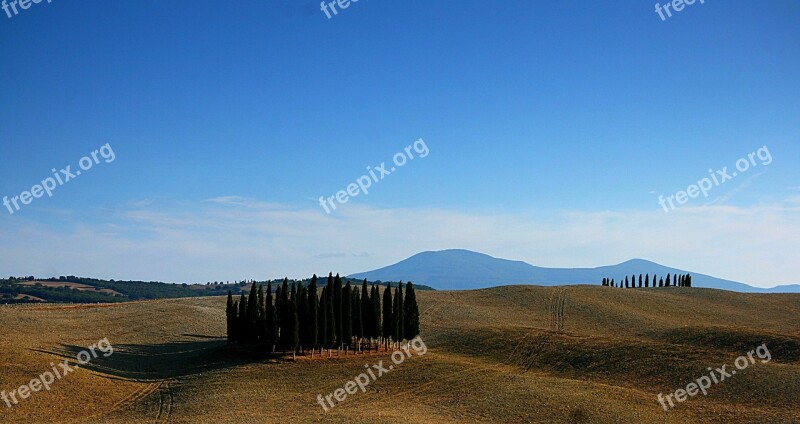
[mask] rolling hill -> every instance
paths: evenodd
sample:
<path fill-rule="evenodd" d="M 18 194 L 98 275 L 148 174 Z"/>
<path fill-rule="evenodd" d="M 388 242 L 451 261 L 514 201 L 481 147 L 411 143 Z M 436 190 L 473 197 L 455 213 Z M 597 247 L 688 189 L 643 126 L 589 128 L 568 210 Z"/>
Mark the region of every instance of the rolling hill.
<path fill-rule="evenodd" d="M 627 276 L 643 274 L 658 275 L 691 273 L 694 287 L 713 288 L 740 292 L 763 293 L 800 293 L 800 285 L 787 285 L 766 289 L 750 286 L 746 284 L 717 278 L 697 272 L 664 266 L 656 263 L 641 259 L 634 259 L 615 265 L 592 268 L 549 268 L 533 266 L 525 262 L 495 258 L 484 254 L 466 250 L 450 250 L 422 252 L 395 264 L 371 271 L 353 274 L 348 277 L 359 279 L 394 281 L 401 280 L 424 284 L 443 290 L 454 290 L 482 288 L 505 285 L 528 284 L 548 286 L 574 284 L 598 284 L 606 277 L 621 281 Z"/>
<path fill-rule="evenodd" d="M 480 290 L 418 292 L 423 338 L 428 348 L 425 356 L 415 356 L 325 413 L 317 402 L 317 395 L 333 392 L 364 371 L 365 364 L 388 363 L 391 352 L 316 360 L 250 359 L 232 356 L 225 346 L 225 298 L 215 297 L 152 300 L 111 304 L 71 305 L 0 305 L 0 373 L 4 391 L 13 390 L 62 360 L 75 361 L 77 352 L 105 337 L 113 346 L 113 354 L 97 358 L 10 409 L 0 403 L 0 418 L 3 422 L 54 423 L 280 423 L 383 423 L 408 422 L 451 424 L 470 422 L 503 423 L 792 423 L 800 420 L 797 395 L 800 391 L 800 294 L 753 294 L 695 288 L 623 290 L 597 286 L 510 286 Z M 707 367 L 731 367 L 737 357 L 764 343 L 770 349 L 771 361 L 756 360 L 752 366 L 665 412 L 656 400 L 659 393 L 669 394 L 708 372 Z"/>

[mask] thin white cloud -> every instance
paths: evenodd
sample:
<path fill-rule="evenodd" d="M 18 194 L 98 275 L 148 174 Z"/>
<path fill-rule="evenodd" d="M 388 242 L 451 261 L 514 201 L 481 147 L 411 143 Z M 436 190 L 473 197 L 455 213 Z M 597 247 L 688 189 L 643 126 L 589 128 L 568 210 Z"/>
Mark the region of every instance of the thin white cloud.
<path fill-rule="evenodd" d="M 732 197 L 741 192 L 747 189 L 752 186 L 753 181 L 763 174 L 763 172 L 760 172 L 749 176 L 742 182 L 737 186 L 725 193 L 717 197 L 712 201 L 707 204 L 720 204 L 728 202 Z"/>
<path fill-rule="evenodd" d="M 304 277 L 331 271 L 349 274 L 385 266 L 424 250 L 464 248 L 504 258 L 523 260 L 538 266 L 573 267 L 608 265 L 640 256 L 668 265 L 762 286 L 796 282 L 800 267 L 794 256 L 800 246 L 800 195 L 778 203 L 745 208 L 722 205 L 680 208 L 665 215 L 664 210 L 583 212 L 495 214 L 469 213 L 438 209 L 375 209 L 354 205 L 327 216 L 321 209 L 299 209 L 243 199 L 214 202 L 176 203 L 160 202 L 141 208 L 127 206 L 101 223 L 88 216 L 77 222 L 74 216 L 63 226 L 47 225 L 30 220 L 8 219 L 0 220 L 0 269 L 7 274 L 68 274 L 120 279 L 161 280 L 175 282 L 198 282 L 252 278 Z"/>

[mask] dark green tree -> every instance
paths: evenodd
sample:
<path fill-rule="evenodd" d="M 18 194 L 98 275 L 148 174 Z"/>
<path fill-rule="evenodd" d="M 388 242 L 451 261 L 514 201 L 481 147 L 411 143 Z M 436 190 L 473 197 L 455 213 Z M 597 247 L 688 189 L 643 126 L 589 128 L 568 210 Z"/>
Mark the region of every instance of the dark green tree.
<path fill-rule="evenodd" d="M 362 333 L 363 338 L 372 338 L 372 325 L 374 325 L 373 319 L 372 306 L 367 279 L 364 279 L 361 290 L 361 311 Z"/>
<path fill-rule="evenodd" d="M 328 340 L 328 326 L 327 299 L 327 293 L 329 286 L 325 285 L 322 290 L 319 301 L 318 322 L 318 344 L 320 348 L 328 348 L 329 341 Z"/>
<path fill-rule="evenodd" d="M 395 343 L 399 344 L 404 335 L 403 299 L 403 295 L 402 290 L 403 284 L 400 282 L 397 289 L 395 289 L 395 293 L 393 307 L 393 339 Z"/>
<path fill-rule="evenodd" d="M 275 320 L 277 330 L 274 338 L 276 344 L 280 344 L 282 339 L 281 338 L 281 329 L 283 324 L 282 319 L 283 321 L 282 310 L 283 312 L 282 301 L 283 297 L 281 293 L 282 289 L 281 284 L 276 284 L 275 297 L 275 312 L 276 322 Z"/>
<path fill-rule="evenodd" d="M 645 286 L 646 288 L 649 287 L 649 273 L 645 275 Z"/>
<path fill-rule="evenodd" d="M 272 353 L 275 351 L 275 345 L 277 342 L 278 331 L 277 316 L 275 305 L 273 304 L 273 300 L 271 282 L 269 282 L 265 301 L 266 323 L 267 332 L 266 343 Z"/>
<path fill-rule="evenodd" d="M 257 334 L 257 338 L 259 343 L 266 343 L 267 339 L 267 321 L 265 305 L 265 299 L 264 295 L 263 286 L 259 285 L 258 288 L 258 293 L 257 297 L 258 307 Z"/>
<path fill-rule="evenodd" d="M 406 286 L 406 291 L 404 303 L 404 314 L 405 324 L 404 322 L 405 339 L 410 341 L 419 335 L 419 309 L 417 303 L 415 291 L 412 282 L 409 281 Z"/>
<path fill-rule="evenodd" d="M 348 347 L 351 345 L 353 333 L 353 327 L 352 323 L 353 319 L 352 296 L 352 286 L 348 280 L 342 292 L 342 344 Z"/>
<path fill-rule="evenodd" d="M 229 290 L 226 306 L 226 317 L 227 339 L 228 344 L 232 344 L 235 340 L 236 317 L 236 304 L 234 303 L 231 290 Z"/>
<path fill-rule="evenodd" d="M 363 325 L 362 321 L 361 298 L 358 288 L 354 285 L 352 292 L 352 300 L 351 304 L 352 310 L 352 329 L 353 335 L 356 339 L 358 343 L 358 347 L 360 348 L 362 337 L 363 339 Z"/>
<path fill-rule="evenodd" d="M 309 304 L 308 291 L 300 281 L 298 284 L 298 304 L 299 330 L 299 346 L 301 354 L 304 353 L 304 347 L 309 345 L 305 345 L 305 341 L 308 340 L 308 331 L 310 326 L 309 319 Z"/>
<path fill-rule="evenodd" d="M 258 314 L 258 303 L 256 282 L 253 282 L 248 295 L 247 314 L 248 321 L 247 322 L 246 337 L 247 341 L 253 343 L 257 341 L 257 326 L 259 317 Z"/>
<path fill-rule="evenodd" d="M 312 357 L 313 355 L 313 350 L 317 345 L 318 339 L 319 301 L 317 297 L 317 277 L 315 273 L 312 277 L 308 290 L 308 327 L 306 333 L 305 345 L 312 350 Z"/>
<path fill-rule="evenodd" d="M 393 300 L 391 283 L 388 283 L 383 294 L 383 317 L 382 315 L 383 327 L 382 336 L 384 340 L 384 344 L 387 345 L 389 340 L 394 333 L 393 308 Z"/>
<path fill-rule="evenodd" d="M 290 310 L 291 306 L 290 301 L 290 293 L 288 283 L 288 278 L 284 278 L 281 288 L 281 303 L 279 311 L 278 309 L 279 317 L 279 324 L 280 344 L 284 350 L 288 347 L 291 338 L 290 327 L 291 323 Z"/>
<path fill-rule="evenodd" d="M 296 360 L 296 354 L 299 346 L 300 338 L 300 325 L 298 308 L 299 310 L 299 301 L 297 293 L 295 290 L 295 284 L 292 282 L 292 291 L 294 294 L 290 300 L 289 321 L 289 347 L 291 347 L 293 359 Z"/>
<path fill-rule="evenodd" d="M 337 326 L 334 307 L 334 294 L 335 288 L 332 284 L 331 286 L 326 286 L 326 298 L 327 328 L 327 337 L 328 349 L 335 347 L 339 341 L 336 339 L 336 330 Z"/>
<path fill-rule="evenodd" d="M 670 274 L 667 274 L 666 280 L 665 284 L 667 288 L 668 287 L 670 286 Z"/>
<path fill-rule="evenodd" d="M 341 277 L 337 274 L 334 279 L 333 296 L 333 307 L 335 323 L 335 334 L 338 346 L 343 347 L 345 343 L 343 335 L 343 310 L 342 293 L 343 289 Z"/>
<path fill-rule="evenodd" d="M 372 322 L 370 326 L 371 331 L 370 338 L 376 340 L 380 338 L 381 334 L 382 327 L 381 323 L 382 323 L 381 315 L 382 311 L 381 306 L 381 297 L 379 289 L 377 285 L 373 285 L 372 290 L 371 296 L 372 312 Z"/>
<path fill-rule="evenodd" d="M 247 310 L 247 298 L 243 291 L 240 296 L 239 305 L 238 321 L 237 330 L 237 339 L 238 343 L 245 343 L 246 341 L 247 334 L 246 330 L 248 325 Z"/>

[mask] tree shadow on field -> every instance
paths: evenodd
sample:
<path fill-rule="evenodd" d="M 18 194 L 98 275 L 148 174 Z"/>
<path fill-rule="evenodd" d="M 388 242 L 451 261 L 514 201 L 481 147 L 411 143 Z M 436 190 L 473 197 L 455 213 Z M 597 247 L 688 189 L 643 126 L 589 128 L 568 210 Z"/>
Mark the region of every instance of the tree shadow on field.
<path fill-rule="evenodd" d="M 78 364 L 78 355 L 82 352 L 88 352 L 92 359 L 79 367 L 116 377 L 144 381 L 156 381 L 173 378 L 190 376 L 208 371 L 233 367 L 250 362 L 228 349 L 225 338 L 185 335 L 189 337 L 205 339 L 197 341 L 179 341 L 155 344 L 113 344 L 111 349 L 102 350 L 95 346 L 96 357 L 90 353 L 89 346 L 62 345 L 61 349 L 52 351 L 38 350 L 45 353 L 58 355 L 72 364 Z M 86 359 L 86 354 L 82 354 L 82 358 Z"/>

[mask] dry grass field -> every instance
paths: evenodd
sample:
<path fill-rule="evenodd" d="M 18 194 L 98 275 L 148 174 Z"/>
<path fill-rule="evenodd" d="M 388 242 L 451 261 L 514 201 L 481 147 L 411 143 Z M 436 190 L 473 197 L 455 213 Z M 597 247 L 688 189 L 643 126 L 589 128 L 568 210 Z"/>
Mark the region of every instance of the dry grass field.
<path fill-rule="evenodd" d="M 112 356 L 100 357 L 53 385 L 51 391 L 34 393 L 11 409 L 0 403 L 0 422 L 150 423 L 159 422 L 188 423 L 458 423 L 469 422 L 520 423 L 800 423 L 800 295 L 757 295 L 691 288 L 628 290 L 589 286 L 546 287 L 515 286 L 476 291 L 452 292 L 417 291 L 427 355 L 413 357 L 325 414 L 316 397 L 332 392 L 363 371 L 365 365 L 390 358 L 388 353 L 309 361 L 259 360 L 234 357 L 225 347 L 224 298 L 199 298 L 93 305 L 20 305 L 0 307 L 0 388 L 9 392 L 49 369 L 51 363 L 74 358 L 77 353 L 106 336 L 115 348 Z M 710 389 L 708 396 L 698 395 L 665 412 L 656 401 L 656 394 L 672 392 L 706 373 L 708 367 L 718 368 L 763 343 L 769 347 L 773 360 L 755 364 Z"/>

